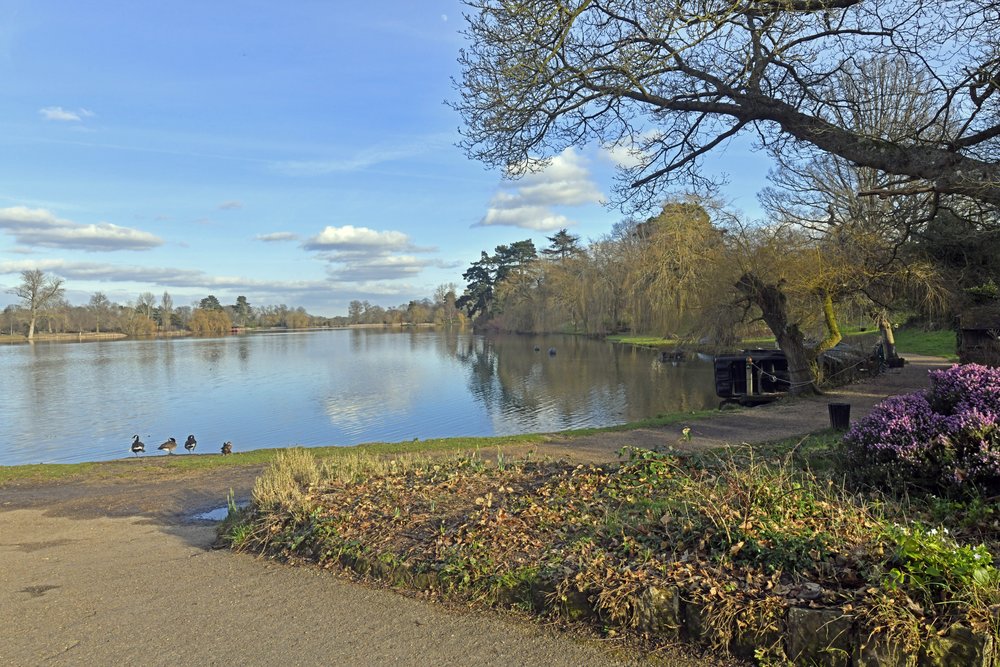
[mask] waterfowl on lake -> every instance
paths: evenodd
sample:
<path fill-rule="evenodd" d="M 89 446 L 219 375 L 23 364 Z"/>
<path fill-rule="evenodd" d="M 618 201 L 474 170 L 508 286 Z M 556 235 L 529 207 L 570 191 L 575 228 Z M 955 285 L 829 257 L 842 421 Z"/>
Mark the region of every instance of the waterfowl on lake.
<path fill-rule="evenodd" d="M 221 453 L 224 455 L 228 455 L 232 453 L 232 441 L 227 441 L 222 444 Z"/>
<path fill-rule="evenodd" d="M 175 438 L 171 437 L 160 445 L 159 444 L 158 450 L 164 450 L 169 454 L 173 454 L 174 450 L 176 449 L 177 445 Z"/>
<path fill-rule="evenodd" d="M 197 442 L 193 434 L 188 436 L 184 444 L 185 449 L 190 452 L 193 452 L 197 444 Z"/>
<path fill-rule="evenodd" d="M 133 441 L 131 445 L 131 450 L 137 457 L 139 453 L 145 452 L 145 444 L 140 441 L 138 433 L 133 436 Z"/>

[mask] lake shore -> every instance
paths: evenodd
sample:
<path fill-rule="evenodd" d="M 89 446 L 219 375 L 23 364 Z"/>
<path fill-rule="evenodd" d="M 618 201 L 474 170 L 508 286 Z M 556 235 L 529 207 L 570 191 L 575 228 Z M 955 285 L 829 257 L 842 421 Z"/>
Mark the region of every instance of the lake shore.
<path fill-rule="evenodd" d="M 84 342 L 104 340 L 120 340 L 128 338 L 127 334 L 115 332 L 109 333 L 79 332 L 81 333 L 36 333 L 34 337 L 29 340 L 25 336 L 21 335 L 0 334 L 0 344 L 25 344 L 35 342 L 63 342 L 67 343 L 76 342 Z"/>
<path fill-rule="evenodd" d="M 4 483 L 0 503 L 0 552 L 6 564 L 0 576 L 0 612 L 12 621 L 0 630 L 0 641 L 15 664 L 127 661 L 148 664 L 233 662 L 264 663 L 295 656 L 297 664 L 579 664 L 664 664 L 681 666 L 714 664 L 682 648 L 659 663 L 615 650 L 614 642 L 598 642 L 538 627 L 511 616 L 459 610 L 348 582 L 310 568 L 291 568 L 211 550 L 215 525 L 191 518 L 199 512 L 224 506 L 228 493 L 245 499 L 263 463 L 244 463 L 239 455 L 225 458 L 228 465 L 184 470 L 164 456 L 92 465 L 83 473 L 50 481 L 26 479 Z M 690 441 L 680 438 L 680 426 L 605 431 L 581 436 L 554 434 L 504 447 L 505 455 L 525 452 L 582 462 L 614 460 L 621 445 L 709 449 L 723 444 L 762 443 L 828 427 L 827 402 L 849 402 L 857 419 L 884 397 L 927 387 L 927 371 L 949 365 L 941 359 L 908 355 L 908 365 L 882 376 L 809 399 L 797 399 L 693 422 Z"/>

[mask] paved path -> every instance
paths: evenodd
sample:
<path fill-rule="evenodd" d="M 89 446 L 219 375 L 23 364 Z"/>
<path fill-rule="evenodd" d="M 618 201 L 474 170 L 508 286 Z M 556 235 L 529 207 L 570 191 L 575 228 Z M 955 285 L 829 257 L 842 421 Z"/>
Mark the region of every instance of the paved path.
<path fill-rule="evenodd" d="M 284 665 L 392 665 L 439 666 L 501 665 L 596 666 L 634 663 L 611 652 L 615 645 L 584 640 L 499 614 L 470 612 L 355 583 L 311 567 L 294 568 L 208 548 L 214 537 L 214 527 L 202 525 L 159 525 L 135 518 L 73 519 L 48 515 L 42 510 L 17 510 L 0 514 L 0 665 Z M 702 664 L 694 657 L 665 663 L 690 667 Z"/>

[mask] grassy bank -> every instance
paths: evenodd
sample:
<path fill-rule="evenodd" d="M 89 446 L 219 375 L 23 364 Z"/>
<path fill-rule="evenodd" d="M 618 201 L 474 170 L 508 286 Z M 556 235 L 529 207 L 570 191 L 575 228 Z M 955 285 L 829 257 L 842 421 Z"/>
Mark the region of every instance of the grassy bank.
<path fill-rule="evenodd" d="M 951 330 L 925 330 L 917 328 L 904 328 L 893 331 L 898 352 L 902 355 L 906 353 L 940 357 L 953 361 L 958 362 L 955 332 Z M 607 336 L 608 341 L 658 349 L 672 349 L 689 344 L 677 339 L 672 339 L 649 336 Z M 869 329 L 862 331 L 849 331 L 844 333 L 844 339 L 862 346 L 867 349 L 878 341 L 878 332 Z M 758 346 L 774 347 L 775 338 L 762 338 L 749 338 L 741 341 L 740 347 L 747 348 Z"/>
<path fill-rule="evenodd" d="M 270 463 L 286 449 L 275 448 L 237 452 L 230 456 L 215 454 L 199 454 L 155 455 L 123 458 L 118 460 L 67 464 L 33 464 L 14 466 L 0 466 L 0 486 L 18 482 L 30 483 L 76 479 L 109 479 L 134 475 L 166 476 L 238 466 L 263 466 Z M 336 460 L 342 458 L 357 456 L 359 452 L 375 456 L 392 456 L 409 454 L 520 447 L 540 442 L 544 435 L 520 435 L 516 436 L 481 437 L 417 440 L 392 443 L 370 443 L 349 447 L 314 447 L 308 451 L 321 460 Z"/>
<path fill-rule="evenodd" d="M 15 466 L 0 466 L 0 487 L 15 482 L 42 482 L 69 479 L 109 479 L 133 475 L 165 476 L 237 466 L 263 466 L 272 462 L 284 448 L 238 451 L 231 456 L 212 454 L 145 455 L 140 457 L 126 456 L 119 460 L 65 464 L 31 464 Z M 380 442 L 349 446 L 315 447 L 308 450 L 320 460 L 354 457 L 359 453 L 388 457 L 406 454 L 419 454 L 514 449 L 540 444 L 550 439 L 553 434 L 537 434 L 483 437 L 462 437 L 404 441 L 392 443 Z M 668 413 L 642 420 L 616 425 L 562 431 L 557 434 L 561 440 L 604 432 L 618 432 L 641 428 L 654 428 L 712 418 L 720 414 L 717 409 L 699 411 Z"/>
<path fill-rule="evenodd" d="M 552 461 L 469 456 L 430 460 L 416 456 L 319 462 L 305 450 L 284 452 L 256 483 L 250 508 L 232 510 L 220 533 L 236 549 L 365 574 L 400 587 L 483 606 L 515 607 L 588 623 L 609 636 L 646 634 L 652 642 L 694 637 L 721 649 L 752 646 L 748 655 L 779 662 L 788 658 L 783 638 L 773 631 L 793 607 L 828 609 L 848 616 L 858 636 L 890 638 L 906 656 L 958 623 L 980 632 L 998 633 L 991 606 L 1000 603 L 998 572 L 988 563 L 998 555 L 996 512 L 989 504 L 904 500 L 852 493 L 838 482 L 839 476 L 812 469 L 812 463 L 835 460 L 836 436 L 826 433 L 777 443 L 761 449 L 735 449 L 695 457 L 628 449 L 625 463 L 603 466 L 574 466 Z M 684 609 L 696 614 L 701 631 L 651 630 L 642 601 L 671 589 L 678 592 Z"/>

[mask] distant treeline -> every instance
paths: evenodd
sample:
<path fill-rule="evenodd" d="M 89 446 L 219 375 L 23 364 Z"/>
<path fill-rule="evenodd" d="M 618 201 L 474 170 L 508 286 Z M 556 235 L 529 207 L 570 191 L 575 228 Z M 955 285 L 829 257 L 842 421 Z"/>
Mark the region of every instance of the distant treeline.
<path fill-rule="evenodd" d="M 253 306 L 245 296 L 239 296 L 234 303 L 226 305 L 212 294 L 189 306 L 175 306 L 170 294 L 166 291 L 159 297 L 147 292 L 124 304 L 111 302 L 103 292 L 95 292 L 86 305 L 72 306 L 63 297 L 63 280 L 37 271 L 27 271 L 15 293 L 22 298 L 22 303 L 9 305 L 4 309 L 0 323 L 4 335 L 33 337 L 35 333 L 57 334 L 66 333 L 120 333 L 130 336 L 150 335 L 188 331 L 198 335 L 222 335 L 235 328 L 282 328 L 297 329 L 365 324 L 397 325 L 434 323 L 463 325 L 466 317 L 455 306 L 455 286 L 446 284 L 436 291 L 435 299 L 415 300 L 401 306 L 385 308 L 365 301 L 351 301 L 348 316 L 325 317 L 310 314 L 302 307 L 291 307 L 284 304 Z"/>

